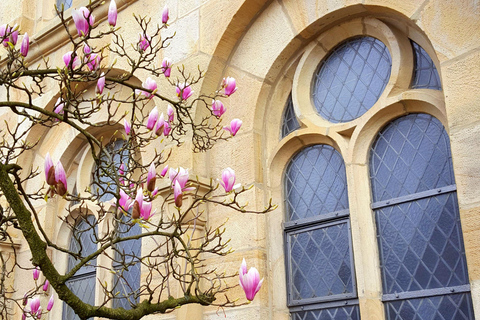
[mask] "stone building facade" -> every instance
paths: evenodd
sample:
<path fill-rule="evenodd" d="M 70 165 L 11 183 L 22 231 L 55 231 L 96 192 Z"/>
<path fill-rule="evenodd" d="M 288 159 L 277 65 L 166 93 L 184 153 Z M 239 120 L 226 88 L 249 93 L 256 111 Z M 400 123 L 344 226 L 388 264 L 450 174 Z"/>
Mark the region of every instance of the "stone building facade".
<path fill-rule="evenodd" d="M 170 31 L 176 31 L 176 37 L 164 53 L 175 63 L 194 70 L 198 64 L 206 71 L 206 77 L 194 88 L 197 93 L 214 91 L 225 76 L 237 78 L 238 92 L 230 97 L 226 117 L 243 119 L 243 126 L 236 138 L 227 143 L 221 142 L 207 153 L 195 154 L 188 152 L 172 155 L 171 165 L 185 167 L 203 177 L 217 176 L 227 166 L 236 169 L 238 182 L 253 186 L 246 201 L 261 210 L 271 197 L 279 209 L 265 215 L 243 215 L 213 206 L 208 208 L 208 223 L 216 224 L 228 218 L 227 233 L 235 252 L 223 259 L 210 261 L 222 268 L 236 271 L 242 258 L 258 268 L 266 282 L 252 304 L 222 311 L 212 307 L 188 306 L 168 315 L 147 317 L 151 319 L 321 319 L 397 319 L 412 319 L 416 314 L 425 319 L 436 312 L 448 319 L 473 319 L 480 316 L 480 262 L 477 251 L 480 245 L 480 189 L 476 189 L 480 182 L 480 111 L 480 2 L 476 0 L 234 0 L 230 1 L 208 0 L 118 0 L 119 22 L 125 39 L 136 42 L 139 35 L 132 22 L 132 13 L 151 16 L 153 21 L 160 21 L 164 4 L 170 8 Z M 65 33 L 53 8 L 54 0 L 21 0 L 0 2 L 0 23 L 18 23 L 31 39 L 30 63 L 35 64 L 47 56 L 52 64 L 61 65 L 63 52 L 68 51 Z M 42 137 L 36 152 L 26 163 L 41 167 L 47 152 L 68 165 L 68 178 L 82 186 L 88 185 L 93 164 L 81 155 L 85 153 L 81 141 L 57 127 L 53 130 L 31 133 Z M 55 222 L 65 204 L 60 200 L 42 209 L 44 223 L 53 239 L 68 241 L 68 230 Z M 450 164 L 438 163 L 438 143 L 429 138 L 433 126 L 447 143 L 440 151 L 453 165 L 452 181 L 427 183 L 425 174 L 444 175 Z M 423 138 L 430 141 L 426 148 L 433 148 L 420 173 L 405 157 L 421 154 Z M 332 194 L 334 205 L 318 213 L 317 194 Z M 37 104 L 52 108 L 57 93 L 53 84 Z M 327 166 L 336 160 L 330 183 L 316 166 L 316 161 Z M 29 260 L 26 244 L 18 237 L 19 259 Z M 426 205 L 421 201 L 447 205 L 424 216 Z M 371 69 L 369 74 L 343 75 L 357 68 L 358 64 Z M 15 275 L 14 286 L 18 288 L 29 285 L 20 272 Z M 48 319 L 61 319 L 62 306 L 57 304 Z M 105 21 L 108 3 L 97 14 L 97 21 Z M 88 4 L 83 0 L 64 2 L 76 8 Z M 326 248 L 345 253 L 349 254 L 336 259 Z M 390 196 L 377 195 L 377 182 Z M 330 279 L 345 281 L 341 290 Z M 54 257 L 56 263 L 66 265 L 66 258 Z M 446 209 L 450 214 L 429 218 Z M 385 176 L 379 177 L 383 164 L 387 167 Z M 422 207 L 412 213 L 403 207 Z M 356 101 L 357 109 L 350 111 L 352 101 Z M 424 261 L 409 265 L 408 259 Z M 395 140 L 387 137 L 402 136 L 404 140 Z M 410 191 L 409 182 L 418 183 Z M 242 296 L 239 288 L 232 296 Z M 426 258 L 429 249 L 435 257 Z M 430 223 L 423 232 L 423 221 Z"/>

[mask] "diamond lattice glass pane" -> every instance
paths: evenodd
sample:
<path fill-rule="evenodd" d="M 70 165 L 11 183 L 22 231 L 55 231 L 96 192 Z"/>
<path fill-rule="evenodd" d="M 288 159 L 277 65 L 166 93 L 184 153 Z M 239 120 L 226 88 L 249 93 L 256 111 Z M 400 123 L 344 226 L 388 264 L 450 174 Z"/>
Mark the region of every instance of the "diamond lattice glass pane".
<path fill-rule="evenodd" d="M 465 320 L 475 319 L 474 318 L 470 293 L 463 293 L 461 294 L 454 294 L 424 298 L 395 301 L 386 303 L 386 311 L 388 320 Z"/>
<path fill-rule="evenodd" d="M 324 309 L 320 310 L 306 311 L 296 312 L 292 313 L 292 320 L 356 320 L 360 319 L 359 309 L 358 306 L 350 306 L 346 307 L 341 307 Z"/>
<path fill-rule="evenodd" d="M 91 215 L 89 215 L 86 220 L 83 219 L 78 222 L 73 232 L 75 233 L 71 238 L 70 242 L 70 246 L 69 250 L 72 252 L 79 253 L 83 257 L 87 256 L 97 250 L 97 245 L 95 242 L 95 234 L 97 234 L 97 227 L 95 217 Z M 83 266 L 78 272 L 77 270 L 77 275 L 86 272 L 91 272 L 92 266 L 96 264 L 96 259 L 92 259 L 89 265 Z M 68 269 L 71 270 L 75 266 L 78 261 L 73 256 L 69 256 L 68 261 Z"/>
<path fill-rule="evenodd" d="M 96 281 L 95 272 L 91 273 L 80 277 L 73 280 L 69 280 L 66 284 L 69 289 L 78 297 L 84 302 L 94 306 L 95 300 L 95 285 Z M 63 320 L 81 320 L 68 305 L 64 303 L 63 306 Z"/>
<path fill-rule="evenodd" d="M 287 214 L 287 220 L 295 220 L 332 212 L 348 209 L 348 202 L 345 165 L 341 156 L 333 147 L 326 145 L 316 145 L 305 148 L 292 158 L 286 170 L 285 179 L 286 200 Z"/>
<path fill-rule="evenodd" d="M 141 264 L 137 262 L 133 264 L 128 266 L 128 270 L 125 268 L 119 267 L 115 268 L 114 285 L 114 291 L 116 295 L 113 301 L 113 308 L 122 307 L 127 310 L 132 308 L 132 303 L 137 303 L 139 300 L 138 293 L 140 286 L 140 276 Z"/>
<path fill-rule="evenodd" d="M 115 181 L 111 178 L 113 174 L 117 174 L 122 163 L 126 163 L 128 159 L 128 150 L 122 149 L 124 142 L 123 140 L 118 140 L 109 144 L 105 148 L 109 153 L 113 155 L 113 164 L 108 161 L 108 157 L 104 155 L 101 158 L 101 167 L 98 171 L 96 166 L 93 175 L 93 182 L 92 184 L 93 192 L 100 195 L 100 201 L 105 202 L 113 199 L 116 188 Z"/>
<path fill-rule="evenodd" d="M 300 128 L 300 126 L 294 112 L 292 97 L 291 94 L 289 97 L 284 111 L 282 125 L 282 134 L 281 136 L 282 138 L 286 136 L 290 133 Z"/>
<path fill-rule="evenodd" d="M 334 296 L 353 292 L 353 274 L 349 243 L 349 228 L 347 222 L 323 227 L 320 226 L 312 230 L 288 233 L 291 257 L 289 274 L 291 275 L 290 284 L 292 300 L 296 300 Z"/>
<path fill-rule="evenodd" d="M 119 242 L 115 247 L 115 261 L 121 261 L 125 260 L 128 262 L 136 257 L 140 257 L 141 253 L 141 238 L 136 240 L 131 240 Z M 123 238 L 138 235 L 142 233 L 141 227 L 137 224 L 131 225 L 130 221 L 123 215 L 122 218 L 118 225 L 117 230 L 118 237 Z"/>
<path fill-rule="evenodd" d="M 58 9 L 61 10 L 63 3 L 64 9 L 65 10 L 66 10 L 72 6 L 72 4 L 73 0 L 57 0 L 56 3 Z"/>
<path fill-rule="evenodd" d="M 383 208 L 376 211 L 377 221 L 377 230 L 379 239 L 384 291 L 385 294 L 455 286 L 468 284 L 468 277 L 463 246 L 462 233 L 459 218 L 455 193 L 440 195 Z"/>
<path fill-rule="evenodd" d="M 414 53 L 415 62 L 415 66 L 413 76 L 413 80 L 411 86 L 413 88 L 424 88 L 428 89 L 441 90 L 441 84 L 438 72 L 432 60 L 426 51 L 419 45 L 413 41 L 411 41 Z"/>
<path fill-rule="evenodd" d="M 315 77 L 312 95 L 315 107 L 322 117 L 334 123 L 351 121 L 361 116 L 374 105 L 384 90 L 390 78 L 391 66 L 391 58 L 387 48 L 380 40 L 370 37 L 362 37 L 347 40 L 334 49 L 332 53 L 320 63 Z"/>
<path fill-rule="evenodd" d="M 442 124 L 435 118 L 426 114 L 410 114 L 393 121 L 379 133 L 370 153 L 370 168 L 373 202 L 386 200 L 406 195 L 454 184 L 454 179 L 449 140 L 448 136 Z"/>

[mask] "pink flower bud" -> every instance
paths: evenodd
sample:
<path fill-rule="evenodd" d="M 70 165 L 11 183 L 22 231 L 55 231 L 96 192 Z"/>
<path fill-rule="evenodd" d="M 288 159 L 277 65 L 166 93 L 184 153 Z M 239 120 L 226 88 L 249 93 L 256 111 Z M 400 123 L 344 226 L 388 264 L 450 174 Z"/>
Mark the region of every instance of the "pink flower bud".
<path fill-rule="evenodd" d="M 97 55 L 99 54 L 92 53 L 86 57 L 87 61 L 87 67 L 92 71 L 97 70 L 100 66 L 101 56 Z"/>
<path fill-rule="evenodd" d="M 70 51 L 63 55 L 63 60 L 67 68 L 70 68 L 70 65 L 73 53 L 74 52 Z M 77 55 L 75 57 L 72 63 L 71 68 L 74 69 L 78 68 L 79 64 L 80 66 L 80 61 Z"/>
<path fill-rule="evenodd" d="M 23 38 L 20 50 L 20 52 L 22 55 L 22 56 L 26 57 L 28 53 L 29 47 L 29 37 L 27 33 L 26 32 Z"/>
<path fill-rule="evenodd" d="M 10 30 L 11 34 L 10 35 L 10 42 L 14 45 L 16 45 L 18 38 L 19 33 L 18 29 L 18 25 L 16 23 Z"/>
<path fill-rule="evenodd" d="M 72 17 L 74 21 L 79 36 L 84 36 L 88 33 L 90 28 L 94 25 L 95 19 L 95 18 L 86 7 L 81 7 L 77 10 L 78 9 L 73 9 L 72 12 Z"/>
<path fill-rule="evenodd" d="M 60 161 L 58 161 L 56 166 L 55 167 L 55 173 L 56 187 L 56 191 L 60 196 L 64 196 L 67 192 L 67 184 L 66 175 L 63 167 Z"/>
<path fill-rule="evenodd" d="M 48 152 L 45 157 L 44 168 L 46 179 L 47 184 L 51 186 L 55 186 L 56 185 L 55 174 L 55 169 L 53 165 L 53 162 Z M 37 280 L 39 275 L 39 270 L 37 267 L 33 272 L 34 280 Z"/>
<path fill-rule="evenodd" d="M 158 110 L 158 109 L 156 106 L 150 111 L 149 116 L 147 122 L 147 126 L 146 124 L 147 129 L 152 130 L 155 126 L 158 120 L 159 115 Z"/>
<path fill-rule="evenodd" d="M 172 62 L 171 61 L 169 58 L 164 58 L 162 62 L 162 66 L 163 72 L 165 76 L 166 77 L 170 77 L 171 71 Z"/>
<path fill-rule="evenodd" d="M 116 26 L 117 16 L 117 8 L 115 0 L 111 0 L 109 7 L 108 14 L 108 21 L 111 26 Z"/>
<path fill-rule="evenodd" d="M 152 162 L 149 168 L 147 175 L 147 191 L 148 189 L 151 193 L 155 189 L 156 177 L 156 172 L 154 163 Z"/>
<path fill-rule="evenodd" d="M 8 45 L 8 38 L 6 38 L 7 34 L 9 33 L 9 29 L 10 29 L 8 25 L 4 24 L 0 26 L 0 38 L 4 39 L 2 41 L 2 42 L 5 47 L 9 46 Z"/>
<path fill-rule="evenodd" d="M 55 105 L 54 112 L 58 114 L 64 114 L 63 108 L 64 110 L 64 105 L 65 105 L 61 98 L 62 97 L 59 97 L 56 102 Z"/>
<path fill-rule="evenodd" d="M 44 290 L 42 291 L 46 291 L 44 292 L 48 291 L 49 285 L 49 280 L 47 280 L 49 279 L 45 280 L 45 282 L 42 289 Z"/>
<path fill-rule="evenodd" d="M 53 295 L 52 295 L 49 300 L 48 304 L 47 305 L 47 311 L 51 311 L 51 310 L 53 307 L 54 303 L 54 299 Z"/>
<path fill-rule="evenodd" d="M 124 184 L 124 178 L 123 178 L 125 171 L 124 173 L 125 167 L 123 163 L 122 162 L 119 168 L 119 172 L 120 178 L 119 176 L 119 181 L 123 186 Z"/>
<path fill-rule="evenodd" d="M 225 113 L 226 109 L 221 101 L 217 100 L 212 100 L 212 112 L 215 116 L 220 117 Z"/>
<path fill-rule="evenodd" d="M 229 96 L 234 93 L 237 89 L 236 84 L 236 80 L 232 77 L 226 77 L 228 78 L 224 78 L 222 84 L 224 88 L 225 95 Z"/>
<path fill-rule="evenodd" d="M 35 281 L 39 279 L 40 271 L 40 270 L 37 266 L 33 271 L 33 278 Z M 51 163 L 51 160 L 48 152 L 45 160 L 45 170 L 47 167 L 47 156 L 48 158 Z M 50 166 L 53 166 L 53 162 L 52 165 Z"/>
<path fill-rule="evenodd" d="M 166 174 L 168 170 L 169 166 L 167 164 L 163 169 L 160 174 L 161 177 L 164 177 Z"/>
<path fill-rule="evenodd" d="M 227 168 L 223 170 L 222 175 L 222 179 L 220 182 L 220 183 L 223 187 L 225 190 L 225 192 L 231 192 L 234 186 L 236 177 L 235 176 L 235 172 L 234 170 L 230 168 Z"/>
<path fill-rule="evenodd" d="M 172 106 L 170 105 L 168 105 L 167 110 L 168 120 L 169 122 L 173 122 L 174 118 L 174 111 Z"/>
<path fill-rule="evenodd" d="M 169 10 L 167 6 L 165 6 L 162 13 L 162 23 L 165 24 L 168 22 L 169 16 Z"/>
<path fill-rule="evenodd" d="M 129 135 L 131 130 L 131 126 L 129 122 L 125 119 L 124 120 L 124 128 L 127 136 L 128 135 Z"/>
<path fill-rule="evenodd" d="M 100 77 L 97 82 L 96 92 L 99 94 L 102 94 L 105 86 L 105 80 L 106 82 L 105 76 L 106 75 L 102 72 Z"/>
<path fill-rule="evenodd" d="M 242 124 L 242 121 L 238 119 L 233 119 L 231 122 L 230 126 L 224 127 L 223 129 L 230 132 L 232 136 L 235 136 L 240 128 Z"/>
<path fill-rule="evenodd" d="M 156 129 L 155 131 L 157 136 L 161 136 L 163 133 L 164 127 L 166 122 L 164 120 L 164 114 L 162 113 L 159 118 L 156 125 Z"/>
<path fill-rule="evenodd" d="M 138 46 L 141 51 L 145 51 L 150 45 L 151 39 L 148 35 L 142 34 L 140 32 L 139 37 L 139 41 Z"/>
<path fill-rule="evenodd" d="M 84 44 L 83 49 L 83 51 L 85 55 L 89 55 L 90 54 L 92 50 L 91 49 L 88 45 L 89 44 Z"/>
<path fill-rule="evenodd" d="M 246 265 L 245 260 L 243 260 L 241 267 L 239 271 L 239 282 L 241 287 L 244 291 L 246 295 L 247 300 L 252 301 L 257 293 L 260 289 L 262 285 L 264 279 L 260 280 L 260 276 L 258 271 L 255 267 L 251 267 L 247 274 L 246 269 L 247 269 Z"/>
<path fill-rule="evenodd" d="M 181 207 L 182 205 L 182 187 L 181 187 L 179 182 L 177 181 L 175 181 L 174 188 L 174 194 L 175 204 L 177 207 Z"/>
<path fill-rule="evenodd" d="M 168 122 L 164 122 L 164 128 L 163 133 L 165 137 L 167 137 L 171 131 L 172 129 L 169 123 Z"/>
<path fill-rule="evenodd" d="M 191 89 L 190 85 L 183 83 L 179 83 L 176 88 L 176 92 L 178 97 L 180 97 L 181 100 L 186 100 L 192 95 L 194 91 Z"/>

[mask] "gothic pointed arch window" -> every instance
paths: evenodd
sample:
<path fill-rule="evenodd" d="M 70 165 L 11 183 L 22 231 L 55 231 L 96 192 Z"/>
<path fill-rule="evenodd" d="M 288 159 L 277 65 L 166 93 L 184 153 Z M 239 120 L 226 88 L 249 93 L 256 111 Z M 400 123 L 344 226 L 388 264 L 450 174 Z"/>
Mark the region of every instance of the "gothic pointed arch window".
<path fill-rule="evenodd" d="M 449 138 L 442 124 L 435 117 L 425 114 L 411 114 L 397 119 L 388 124 L 378 135 L 370 151 L 370 175 L 373 201 L 372 207 L 375 211 L 383 288 L 383 301 L 385 305 L 387 319 L 464 319 L 474 319 L 468 274 L 463 243 L 450 148 Z"/>
<path fill-rule="evenodd" d="M 287 288 L 288 302 L 293 320 L 308 319 L 360 319 L 359 314 L 351 244 L 349 212 L 345 166 L 343 159 L 339 152 L 329 145 L 314 145 L 305 148 L 295 155 L 290 161 L 285 172 L 285 201 L 287 213 L 284 229 L 286 248 Z"/>

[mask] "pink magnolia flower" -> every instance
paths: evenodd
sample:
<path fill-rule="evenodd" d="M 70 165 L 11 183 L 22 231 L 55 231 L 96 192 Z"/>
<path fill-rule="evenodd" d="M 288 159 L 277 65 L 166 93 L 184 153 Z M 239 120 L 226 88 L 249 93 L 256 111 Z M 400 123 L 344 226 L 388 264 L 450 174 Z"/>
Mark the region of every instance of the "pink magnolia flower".
<path fill-rule="evenodd" d="M 55 105 L 54 112 L 58 114 L 62 114 L 64 113 L 63 108 L 64 110 L 64 105 L 65 105 L 61 97 L 59 97 L 56 102 Z"/>
<path fill-rule="evenodd" d="M 49 285 L 49 281 L 47 280 L 49 279 L 45 280 L 45 282 L 42 289 L 44 290 L 42 291 L 46 291 L 44 292 L 48 291 Z"/>
<path fill-rule="evenodd" d="M 247 266 L 244 258 L 239 271 L 239 282 L 241 287 L 244 291 L 246 295 L 247 300 L 252 301 L 257 293 L 260 289 L 262 285 L 264 279 L 260 280 L 260 276 L 258 271 L 255 267 L 251 267 L 247 274 Z"/>
<path fill-rule="evenodd" d="M 235 136 L 240 128 L 242 124 L 242 121 L 238 119 L 233 119 L 231 122 L 230 126 L 224 127 L 223 129 L 230 132 L 232 136 Z"/>
<path fill-rule="evenodd" d="M 226 109 L 221 101 L 217 100 L 212 100 L 212 112 L 215 116 L 220 117 L 226 112 Z"/>
<path fill-rule="evenodd" d="M 162 170 L 160 174 L 161 177 L 163 178 L 166 174 L 168 170 L 169 166 L 167 164 Z"/>
<path fill-rule="evenodd" d="M 166 77 L 170 77 L 171 72 L 171 68 L 172 64 L 171 59 L 167 58 L 164 58 L 162 62 L 162 66 L 163 72 L 165 76 Z"/>
<path fill-rule="evenodd" d="M 33 272 L 33 278 L 35 281 L 39 279 L 40 271 L 41 270 L 37 267 L 33 270 L 32 274 Z"/>
<path fill-rule="evenodd" d="M 156 178 L 156 172 L 154 163 L 152 162 L 149 168 L 147 175 L 147 190 L 151 192 L 153 192 L 155 188 Z"/>
<path fill-rule="evenodd" d="M 91 49 L 88 45 L 89 44 L 84 44 L 83 49 L 83 51 L 86 56 L 90 54 L 92 50 Z"/>
<path fill-rule="evenodd" d="M 38 297 L 34 297 L 30 302 L 29 306 L 30 308 L 30 314 L 33 316 L 37 316 L 39 311 L 40 311 L 41 314 L 40 301 Z"/>
<path fill-rule="evenodd" d="M 47 311 L 51 311 L 52 307 L 53 309 L 54 302 L 54 298 L 52 293 L 52 296 L 51 296 L 47 305 Z"/>
<path fill-rule="evenodd" d="M 164 118 L 164 114 L 162 113 L 159 118 L 157 122 L 155 131 L 157 136 L 161 136 L 163 133 L 164 127 L 166 122 L 165 122 Z"/>
<path fill-rule="evenodd" d="M 132 219 L 136 219 L 140 218 L 146 221 L 147 220 L 156 212 L 151 213 L 152 207 L 152 203 L 143 200 L 143 190 L 144 189 L 140 188 L 137 192 L 136 198 L 133 206 Z"/>
<path fill-rule="evenodd" d="M 167 110 L 168 120 L 169 122 L 173 122 L 174 118 L 174 111 L 172 106 L 170 105 L 168 105 Z"/>
<path fill-rule="evenodd" d="M 169 178 L 171 182 L 173 186 L 177 180 L 178 181 L 182 189 L 185 189 L 189 176 L 188 170 L 185 169 L 181 167 L 180 166 L 178 170 L 177 170 L 173 168 L 170 168 L 169 173 Z"/>
<path fill-rule="evenodd" d="M 151 38 L 147 35 L 140 33 L 139 35 L 139 39 L 138 46 L 140 50 L 144 51 L 150 46 Z"/>
<path fill-rule="evenodd" d="M 124 120 L 124 128 L 127 136 L 128 135 L 129 135 L 131 130 L 131 126 L 129 122 L 125 119 Z"/>
<path fill-rule="evenodd" d="M 235 171 L 232 169 L 228 167 L 222 171 L 222 179 L 220 182 L 220 183 L 225 190 L 225 192 L 231 192 L 234 187 L 235 181 L 236 180 Z"/>
<path fill-rule="evenodd" d="M 28 55 L 29 45 L 29 37 L 27 33 L 26 32 L 23 38 L 20 50 L 21 55 L 25 57 Z"/>
<path fill-rule="evenodd" d="M 6 36 L 9 32 L 9 26 L 5 24 L 4 24 L 0 26 L 0 38 L 4 39 L 2 41 L 2 42 L 5 47 L 9 46 L 8 45 L 8 38 L 5 38 Z"/>
<path fill-rule="evenodd" d="M 126 211 L 130 210 L 130 209 L 133 205 L 133 201 L 121 188 L 120 190 L 120 196 L 119 203 L 120 207 Z"/>
<path fill-rule="evenodd" d="M 175 204 L 177 207 L 181 207 L 182 205 L 182 188 L 178 180 L 176 180 L 174 184 L 174 189 L 173 187 L 174 193 Z"/>
<path fill-rule="evenodd" d="M 137 95 L 142 94 L 151 99 L 156 91 L 157 89 L 157 84 L 154 80 L 149 77 L 148 77 L 145 82 L 142 83 L 142 87 L 144 88 L 152 91 L 151 93 L 146 91 L 141 91 L 143 90 L 136 89 L 135 92 Z"/>
<path fill-rule="evenodd" d="M 72 12 L 72 17 L 74 21 L 79 36 L 84 36 L 89 32 L 89 28 L 93 26 L 95 22 L 95 18 L 86 7 L 81 7 L 77 10 L 78 9 L 73 9 Z"/>
<path fill-rule="evenodd" d="M 16 23 L 13 27 L 9 27 L 7 26 L 6 34 L 10 33 L 9 39 L 8 40 L 14 45 L 16 45 L 18 38 L 19 33 L 18 29 L 19 29 L 17 24 Z M 4 44 L 5 46 L 5 43 Z"/>
<path fill-rule="evenodd" d="M 183 83 L 179 83 L 176 88 L 176 90 L 177 96 L 181 98 L 181 100 L 186 100 L 192 95 L 194 91 L 191 89 L 190 85 Z"/>
<path fill-rule="evenodd" d="M 58 161 L 56 166 L 55 167 L 55 173 L 56 187 L 56 191 L 60 196 L 64 196 L 67 192 L 67 184 L 66 175 L 63 166 L 60 161 Z"/>
<path fill-rule="evenodd" d="M 55 186 L 56 183 L 55 178 L 55 168 L 53 164 L 53 162 L 48 152 L 45 157 L 44 168 L 46 179 L 47 184 L 51 186 Z M 34 278 L 36 281 L 35 276 L 36 274 L 34 269 Z M 38 278 L 38 273 L 37 275 L 37 280 Z"/>
<path fill-rule="evenodd" d="M 149 114 L 146 127 L 148 128 L 146 129 L 152 130 L 155 126 L 158 120 L 159 115 L 158 110 L 158 109 L 155 105 L 154 109 L 151 110 Z"/>
<path fill-rule="evenodd" d="M 164 122 L 164 128 L 163 133 L 165 137 L 167 137 L 171 131 L 172 129 L 169 123 L 168 122 Z"/>
<path fill-rule="evenodd" d="M 98 94 L 102 94 L 105 86 L 105 81 L 106 81 L 104 72 L 102 72 L 99 79 L 98 78 L 97 84 L 96 91 Z"/>
<path fill-rule="evenodd" d="M 228 78 L 224 78 L 222 82 L 222 86 L 224 87 L 224 91 L 225 95 L 229 96 L 234 93 L 237 89 L 236 84 L 236 80 L 232 77 L 226 77 Z"/>
<path fill-rule="evenodd" d="M 67 68 L 70 68 L 70 65 L 73 53 L 74 52 L 70 51 L 63 55 L 63 60 Z M 72 63 L 71 68 L 74 69 L 78 68 L 79 64 L 80 66 L 80 61 L 78 57 L 79 56 L 75 56 Z"/>
<path fill-rule="evenodd" d="M 165 6 L 162 12 L 162 23 L 165 24 L 168 22 L 169 16 L 169 10 L 167 6 Z"/>
<path fill-rule="evenodd" d="M 108 21 L 111 26 L 116 26 L 117 16 L 117 8 L 115 0 L 111 0 L 109 7 L 108 14 Z"/>
<path fill-rule="evenodd" d="M 92 72 L 100 67 L 101 56 L 100 56 L 97 54 L 93 53 L 86 56 L 87 66 Z"/>

